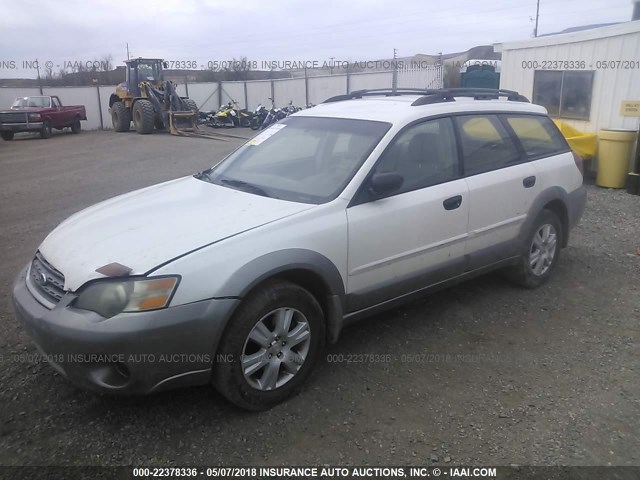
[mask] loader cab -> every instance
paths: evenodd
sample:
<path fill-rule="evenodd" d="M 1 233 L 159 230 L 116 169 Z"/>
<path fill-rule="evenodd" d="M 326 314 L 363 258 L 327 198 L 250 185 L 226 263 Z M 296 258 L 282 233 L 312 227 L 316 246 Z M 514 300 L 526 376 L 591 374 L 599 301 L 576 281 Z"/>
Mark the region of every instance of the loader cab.
<path fill-rule="evenodd" d="M 163 60 L 159 59 L 147 59 L 139 58 L 126 61 L 126 82 L 127 88 L 131 95 L 138 98 L 141 94 L 139 83 L 145 81 L 149 81 L 152 85 L 157 86 L 163 81 Z"/>

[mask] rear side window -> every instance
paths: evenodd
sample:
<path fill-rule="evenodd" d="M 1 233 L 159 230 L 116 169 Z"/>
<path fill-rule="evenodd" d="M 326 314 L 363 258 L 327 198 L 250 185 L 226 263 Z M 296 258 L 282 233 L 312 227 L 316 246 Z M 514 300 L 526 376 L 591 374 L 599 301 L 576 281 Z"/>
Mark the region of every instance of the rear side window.
<path fill-rule="evenodd" d="M 566 144 L 550 118 L 543 116 L 515 116 L 509 115 L 505 117 L 508 124 L 513 130 L 528 157 L 538 157 L 558 154 L 568 151 Z"/>
<path fill-rule="evenodd" d="M 496 115 L 466 115 L 455 117 L 460 135 L 464 165 L 466 175 L 473 175 L 505 167 L 521 160 L 517 147 Z"/>

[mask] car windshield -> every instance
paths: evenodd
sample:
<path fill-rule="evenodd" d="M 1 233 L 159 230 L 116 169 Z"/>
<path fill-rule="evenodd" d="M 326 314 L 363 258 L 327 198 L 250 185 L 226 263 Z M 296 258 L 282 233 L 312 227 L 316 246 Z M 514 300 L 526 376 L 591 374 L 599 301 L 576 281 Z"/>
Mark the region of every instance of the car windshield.
<path fill-rule="evenodd" d="M 17 98 L 13 103 L 11 108 L 36 107 L 45 107 L 45 108 L 50 106 L 50 98 L 42 96 L 33 96 L 31 97 L 27 97 Z"/>
<path fill-rule="evenodd" d="M 327 202 L 337 197 L 391 126 L 387 123 L 372 121 L 298 116 L 287 118 L 265 130 L 250 140 L 219 164 L 198 176 L 205 181 L 260 195 L 292 201 L 317 204 Z"/>

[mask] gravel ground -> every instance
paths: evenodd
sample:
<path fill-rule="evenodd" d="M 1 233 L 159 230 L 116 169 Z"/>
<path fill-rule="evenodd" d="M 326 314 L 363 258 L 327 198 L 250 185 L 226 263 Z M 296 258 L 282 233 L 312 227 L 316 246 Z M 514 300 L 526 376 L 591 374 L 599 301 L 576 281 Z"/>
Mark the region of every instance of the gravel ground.
<path fill-rule="evenodd" d="M 34 360 L 36 351 L 12 314 L 9 287 L 18 269 L 28 261 L 46 233 L 71 213 L 108 197 L 202 169 L 231 150 L 239 142 L 214 142 L 197 139 L 95 132 L 78 135 L 55 135 L 50 141 L 30 138 L 0 144 L 0 259 L 4 268 L 0 271 L 0 465 L 164 465 L 341 464 L 630 465 L 640 465 L 640 356 L 638 352 L 640 309 L 640 197 L 588 186 L 588 209 L 563 253 L 554 279 L 534 292 L 511 287 L 495 273 L 364 321 L 345 330 L 339 343 L 328 348 L 326 357 L 299 396 L 265 413 L 251 414 L 233 408 L 209 387 L 191 388 L 144 397 L 122 398 L 102 397 L 79 390 L 45 364 Z"/>

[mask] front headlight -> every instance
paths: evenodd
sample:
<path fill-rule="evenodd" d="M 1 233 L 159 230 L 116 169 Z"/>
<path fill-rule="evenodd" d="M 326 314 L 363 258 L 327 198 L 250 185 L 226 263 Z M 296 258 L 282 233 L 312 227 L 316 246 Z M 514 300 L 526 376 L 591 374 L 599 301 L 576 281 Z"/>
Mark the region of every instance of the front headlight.
<path fill-rule="evenodd" d="M 98 281 L 89 285 L 81 291 L 73 306 L 77 308 L 94 311 L 104 317 L 109 318 L 123 312 L 138 312 L 166 308 L 179 282 L 179 276 L 170 276 L 172 277 L 138 278 Z"/>
<path fill-rule="evenodd" d="M 37 121 L 41 120 L 41 115 L 38 113 L 33 113 L 29 114 L 29 120 L 32 121 Z"/>

